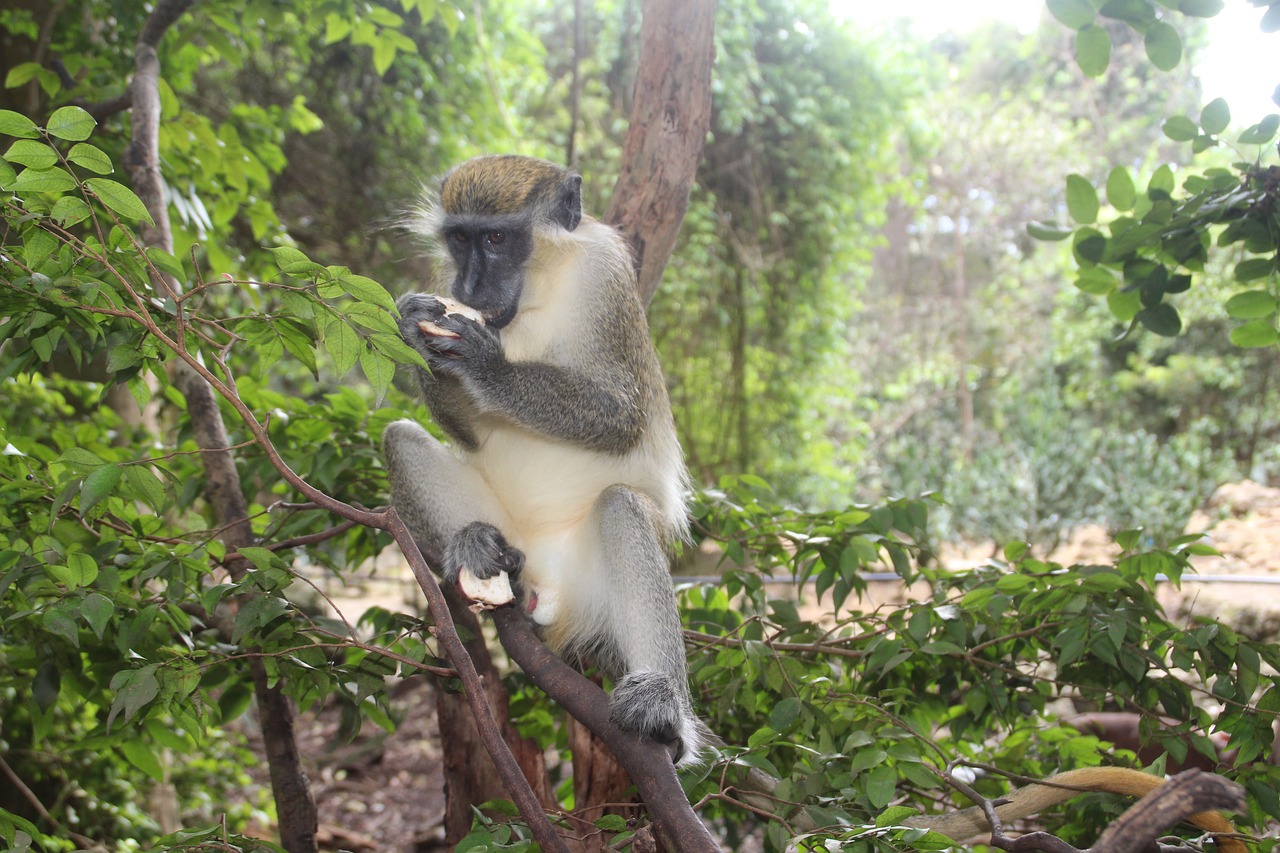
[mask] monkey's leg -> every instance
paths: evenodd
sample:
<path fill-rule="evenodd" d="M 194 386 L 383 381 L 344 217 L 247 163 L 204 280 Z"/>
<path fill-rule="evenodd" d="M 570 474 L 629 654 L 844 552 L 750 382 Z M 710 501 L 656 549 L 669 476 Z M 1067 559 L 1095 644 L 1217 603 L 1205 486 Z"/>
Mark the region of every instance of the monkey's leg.
<path fill-rule="evenodd" d="M 502 572 L 517 573 L 523 565 L 525 555 L 506 541 L 499 529 L 510 529 L 508 518 L 486 482 L 475 470 L 461 461 L 417 423 L 404 420 L 391 423 L 385 431 L 383 441 L 393 504 L 409 528 L 420 541 L 444 552 L 443 577 L 449 583 L 456 582 L 463 567 L 482 580 Z"/>
<path fill-rule="evenodd" d="M 674 745 L 676 761 L 696 758 L 700 740 L 698 721 L 693 713 L 688 689 L 686 661 L 677 606 L 659 526 L 657 506 L 650 498 L 626 486 L 612 486 L 597 501 L 594 512 L 598 527 L 600 558 L 608 605 L 607 618 L 600 627 L 608 633 L 605 645 L 615 653 L 615 660 L 602 662 L 616 677 L 611 713 L 617 726 Z"/>

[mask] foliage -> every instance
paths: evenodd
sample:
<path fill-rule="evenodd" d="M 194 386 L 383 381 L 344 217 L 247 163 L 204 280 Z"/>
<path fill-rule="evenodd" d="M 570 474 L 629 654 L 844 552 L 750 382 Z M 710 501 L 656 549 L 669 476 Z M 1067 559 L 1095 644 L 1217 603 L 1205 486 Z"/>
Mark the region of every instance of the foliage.
<path fill-rule="evenodd" d="M 347 736 L 366 722 L 393 727 L 385 680 L 439 668 L 427 625 L 413 615 L 373 610 L 357 626 L 309 613 L 299 601 L 296 561 L 347 572 L 387 544 L 367 529 L 336 527 L 283 482 L 253 430 L 259 423 L 290 468 L 327 493 L 374 505 L 386 492 L 375 440 L 405 404 L 390 382 L 395 362 L 415 359 L 396 338 L 387 292 L 352 269 L 389 268 L 390 249 L 357 227 L 403 192 L 415 156 L 426 173 L 488 145 L 549 149 L 558 133 L 514 141 L 518 111 L 562 119 L 558 77 L 541 78 L 542 56 L 512 11 L 424 2 L 200 4 L 183 36 L 166 43 L 162 154 L 179 233 L 174 255 L 142 249 L 137 234 L 149 216 L 120 173 L 125 135 L 115 115 L 96 126 L 84 106 L 119 92 L 143 11 L 134 3 L 98 1 L 75 10 L 116 27 L 96 31 L 59 16 L 48 44 L 68 61 L 76 91 L 35 61 L 8 69 L 11 86 L 39 86 L 38 110 L 0 112 L 0 132 L 16 138 L 0 160 L 5 226 L 0 273 L 0 447 L 0 757 L 52 812 L 42 819 L 28 801 L 0 800 L 0 835 L 11 848 L 71 849 L 84 839 L 122 849 L 276 849 L 244 833 L 272 813 L 261 793 L 243 793 L 250 657 L 303 708 L 339 702 Z M 1211 724 L 1241 748 L 1231 772 L 1249 787 L 1251 828 L 1278 812 L 1276 769 L 1259 762 L 1279 704 L 1276 650 L 1214 622 L 1171 625 L 1150 593 L 1158 572 L 1176 578 L 1203 545 L 1185 538 L 1161 547 L 1135 531 L 1121 533 L 1118 565 L 1061 567 L 1035 560 L 1021 544 L 966 574 L 930 568 L 930 499 L 897 499 L 808 513 L 775 498 L 760 478 L 741 477 L 697 496 L 697 539 L 733 562 L 723 584 L 683 589 L 700 708 L 731 747 L 687 786 L 730 843 L 763 832 L 771 849 L 923 849 L 936 841 L 894 827 L 898 799 L 942 801 L 940 774 L 959 759 L 1032 775 L 1104 761 L 1101 744 L 1057 724 L 1060 700 L 1170 715 L 1176 728 L 1151 730 L 1174 756 L 1204 747 Z M 782 495 L 848 491 L 819 482 L 857 451 L 843 325 L 867 247 L 855 223 L 874 222 L 891 156 L 884 138 L 908 83 L 882 68 L 894 61 L 831 23 L 816 5 L 723 3 L 717 124 L 680 261 L 654 322 L 674 369 L 694 459 L 704 473 L 742 465 L 777 474 Z M 1055 497 L 1068 513 L 1117 488 L 1123 474 L 1172 455 L 1171 472 L 1144 489 L 1153 499 L 1186 501 L 1186 446 L 1100 432 L 1045 385 L 1026 384 L 1043 407 L 1000 411 L 1043 492 L 1070 482 L 1080 493 Z M 228 554 L 207 503 L 193 420 L 172 377 L 184 354 L 219 387 L 259 546 Z M 804 805 L 765 829 L 723 781 L 748 768 L 779 776 L 775 797 Z M 925 593 L 902 607 L 873 609 L 864 572 L 890 568 Z M 619 108 L 597 87 L 583 157 L 607 157 Z M 1101 488 L 1075 482 L 1085 454 L 1116 446 L 1126 454 Z M 528 689 L 515 695 L 522 725 L 552 741 L 555 712 Z M 527 847 L 520 828 L 500 815 L 478 819 L 473 842 Z M 831 605 L 817 621 L 766 577 L 797 578 Z M 598 31 L 619 35 L 596 67 L 623 75 L 627 4 Z M 184 828 L 170 832 L 151 813 L 151 797 L 173 794 Z M 958 505 L 1004 513 L 979 482 Z M 1062 818 L 1075 834 L 1104 820 L 1094 806 Z M 977 454 L 986 484 L 1008 476 Z M 1014 242 L 1008 221 L 997 222 L 995 246 Z M 15 12 L 4 25 L 24 32 L 36 22 Z M 1010 138 L 1026 127 L 1024 114 L 1009 109 Z M 627 826 L 605 817 L 599 827 L 624 839 Z M 1075 182 L 1075 212 L 1087 212 L 1088 194 Z M 1135 362 L 1131 371 L 1153 386 L 1157 375 Z M 310 230 L 310 213 L 341 226 Z M 734 343 L 727 371 L 716 348 Z M 1018 288 L 996 275 L 1004 298 Z M 136 423 L 141 407 L 159 428 Z"/>
<path fill-rule="evenodd" d="M 343 389 L 323 396 L 323 418 L 312 400 L 271 391 L 258 380 L 288 355 L 315 375 L 319 347 L 338 376 L 359 362 L 375 393 L 385 393 L 396 358 L 410 360 L 390 318 L 391 298 L 376 283 L 341 268 L 316 265 L 292 248 L 275 250 L 283 273 L 281 282 L 205 281 L 163 251 L 142 249 L 131 222 L 151 218 L 136 195 L 103 173 L 110 159 L 89 140 L 94 122 L 79 107 L 63 107 L 41 127 L 14 112 L 0 112 L 0 130 L 20 138 L 6 154 L 4 214 L 7 246 L 0 289 L 0 338 L 7 342 L 4 378 L 8 394 L 0 484 L 9 511 L 0 521 L 0 571 L 5 739 L 16 754 L 37 756 L 19 766 L 24 777 L 66 801 L 65 830 L 121 843 L 157 839 L 138 799 L 118 792 L 178 784 L 192 814 L 213 822 L 204 775 L 166 770 L 174 755 L 239 763 L 235 736 L 220 734 L 250 703 L 244 656 L 266 655 L 267 669 L 303 707 L 338 696 L 365 719 L 390 726 L 381 689 L 388 673 L 412 674 L 433 658 L 413 619 L 372 615 L 361 639 L 352 625 L 308 616 L 284 596 L 296 579 L 285 550 L 293 536 L 315 533 L 325 522 L 313 507 L 289 504 L 290 493 L 257 447 L 240 451 L 242 479 L 258 491 L 251 522 L 263 545 L 231 556 L 211 532 L 200 500 L 203 477 L 188 418 L 163 366 L 178 352 L 199 353 L 211 379 L 250 411 L 271 413 L 271 441 L 295 471 L 332 493 L 375 494 L 385 490 L 372 440 L 393 413 L 370 411 L 371 395 Z M 144 404 L 164 398 L 174 411 L 165 446 L 102 407 L 103 386 L 41 374 L 61 359 L 74 368 L 101 363 Z M 311 560 L 356 566 L 386 543 L 366 530 L 355 530 L 311 549 Z M 251 315 L 215 317 L 204 309 L 237 290 L 268 309 Z M 239 377 L 227 355 L 240 348 L 257 355 L 255 375 Z M 160 284 L 164 272 L 197 282 L 183 293 Z M 248 560 L 248 570 L 230 576 L 227 568 L 235 559 Z M 67 761 L 50 762 L 36 744 Z M 219 771 L 229 789 L 237 774 Z M 93 761 L 99 753 L 123 758 Z"/>
<path fill-rule="evenodd" d="M 1105 297 L 1112 314 L 1131 330 L 1139 325 L 1159 335 L 1175 336 L 1183 329 L 1182 317 L 1169 297 L 1188 291 L 1197 275 L 1203 275 L 1213 247 L 1234 256 L 1234 266 L 1228 279 L 1236 283 L 1226 304 L 1227 313 L 1239 322 L 1230 332 L 1231 343 L 1241 347 L 1273 347 L 1277 342 L 1276 256 L 1280 248 L 1280 165 L 1266 164 L 1280 129 L 1280 116 L 1273 113 L 1234 135 L 1236 162 L 1189 173 L 1179 181 L 1168 163 L 1137 180 L 1125 164 L 1112 166 L 1105 179 L 1107 222 L 1100 223 L 1101 206 L 1097 186 L 1085 176 L 1073 173 L 1066 178 L 1066 209 L 1077 228 L 1050 223 L 1029 225 L 1029 234 L 1041 240 L 1069 239 L 1079 272 L 1075 285 L 1085 292 Z M 1177 30 L 1157 14 L 1157 5 L 1144 0 L 1105 4 L 1099 12 L 1142 33 L 1149 58 L 1158 67 L 1169 71 L 1179 64 L 1182 54 Z M 1231 110 L 1220 97 L 1203 106 L 1195 118 L 1180 114 L 1166 119 L 1162 131 L 1172 140 L 1188 144 L 1191 156 L 1228 144 Z M 1064 24 L 1076 30 L 1077 60 L 1085 73 L 1096 77 L 1107 70 L 1110 40 L 1087 3 L 1049 3 L 1051 11 Z M 1200 17 L 1213 16 L 1223 7 L 1220 0 L 1180 4 L 1183 14 Z M 1280 5 L 1258 1 L 1253 5 L 1269 7 L 1263 21 L 1276 23 Z"/>
<path fill-rule="evenodd" d="M 940 778 L 953 764 L 968 762 L 1034 777 L 1105 760 L 1100 744 L 1059 722 L 1062 706 L 1135 709 L 1152 724 L 1159 713 L 1179 722 L 1167 729 L 1153 724 L 1149 733 L 1178 762 L 1192 749 L 1215 755 L 1205 733 L 1210 725 L 1227 732 L 1243 752 L 1234 759 L 1235 772 L 1252 796 L 1248 823 L 1261 827 L 1277 812 L 1280 771 L 1256 759 L 1267 753 L 1280 694 L 1275 645 L 1251 640 L 1214 621 L 1177 626 L 1164 615 L 1153 593 L 1158 575 L 1177 583 L 1192 555 L 1213 552 L 1193 535 L 1154 546 L 1136 529 L 1117 535 L 1117 565 L 1062 566 L 1035 559 L 1024 543 L 1007 545 L 1002 558 L 959 573 L 918 567 L 902 558 L 927 539 L 925 502 L 905 500 L 812 515 L 773 504 L 759 486 L 743 482 L 706 496 L 697 514 L 699 529 L 752 569 L 728 571 L 724 587 L 696 587 L 685 593 L 689 624 L 701 651 L 692 657 L 692 679 L 726 742 L 725 759 L 782 778 L 776 797 L 808 803 L 792 817 L 793 825 L 811 825 L 801 850 L 837 841 L 853 849 L 922 849 L 919 834 L 890 829 L 875 820 L 900 795 L 946 803 Z M 922 583 L 924 592 L 899 607 L 866 609 L 864 572 L 886 557 L 907 583 Z M 813 580 L 823 614 L 819 622 L 803 617 L 794 598 L 774 592 L 759 575 L 778 571 Z M 696 788 L 729 823 L 739 822 L 712 781 L 730 770 L 718 765 Z M 1096 812 L 1076 810 L 1047 824 L 1074 832 L 1101 822 Z M 772 849 L 784 849 L 789 834 L 777 824 L 765 830 Z M 977 785 L 982 791 L 999 791 L 999 774 L 988 774 Z"/>
<path fill-rule="evenodd" d="M 890 167 L 894 154 L 889 142 L 894 105 L 910 88 L 892 55 L 832 18 L 822 3 L 770 1 L 721 4 L 717 20 L 717 70 L 712 129 L 682 238 L 651 320 L 668 375 L 673 377 L 678 424 L 692 469 L 706 481 L 726 472 L 756 471 L 789 494 L 811 493 L 838 476 L 848 451 L 822 438 L 847 426 L 851 364 L 843 330 L 854 305 L 857 272 L 869 249 L 867 234 L 877 225 L 885 196 L 885 184 L 874 176 Z"/>

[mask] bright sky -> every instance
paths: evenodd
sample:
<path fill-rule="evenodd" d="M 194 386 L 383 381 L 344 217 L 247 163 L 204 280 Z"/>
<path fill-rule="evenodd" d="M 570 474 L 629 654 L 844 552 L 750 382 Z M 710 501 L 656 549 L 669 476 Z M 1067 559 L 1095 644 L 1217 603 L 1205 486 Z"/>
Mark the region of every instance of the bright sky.
<path fill-rule="evenodd" d="M 1269 113 L 1280 113 L 1280 108 L 1271 99 L 1273 90 L 1280 81 L 1280 33 L 1263 34 L 1257 27 L 1265 8 L 1253 8 L 1246 0 L 1227 0 L 1224 10 L 1209 21 L 1210 31 L 1209 44 L 1197 68 L 1203 87 L 1206 102 L 1220 96 L 1226 98 L 1232 109 L 1233 125 L 1242 129 Z M 898 0 L 888 3 L 871 0 L 829 0 L 832 10 L 855 22 L 871 24 L 890 18 L 907 17 L 914 19 L 919 32 L 926 36 L 949 30 L 963 30 L 972 25 L 976 17 L 993 17 L 1013 23 L 1025 32 L 1033 29 L 1045 7 L 1041 0 Z"/>

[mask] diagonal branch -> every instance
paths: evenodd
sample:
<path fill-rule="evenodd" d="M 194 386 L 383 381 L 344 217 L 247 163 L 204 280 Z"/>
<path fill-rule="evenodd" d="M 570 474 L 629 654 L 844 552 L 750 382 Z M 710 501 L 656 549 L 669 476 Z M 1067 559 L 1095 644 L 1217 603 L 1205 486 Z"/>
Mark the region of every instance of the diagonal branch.
<path fill-rule="evenodd" d="M 680 784 L 668 750 L 656 741 L 623 732 L 610 721 L 609 700 L 602 690 L 557 657 L 537 638 L 523 614 L 517 608 L 503 607 L 491 613 L 502 645 L 512 659 L 528 674 L 532 681 L 605 743 L 629 775 L 654 820 L 658 836 L 667 850 L 683 853 L 718 853 L 720 847 L 694 812 Z"/>

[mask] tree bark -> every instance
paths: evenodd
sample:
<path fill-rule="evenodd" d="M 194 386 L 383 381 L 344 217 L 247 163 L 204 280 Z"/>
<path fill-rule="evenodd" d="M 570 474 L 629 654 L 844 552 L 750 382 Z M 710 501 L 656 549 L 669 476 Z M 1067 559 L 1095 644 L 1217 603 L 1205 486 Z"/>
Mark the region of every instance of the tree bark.
<path fill-rule="evenodd" d="M 711 71 L 714 59 L 714 0 L 646 0 L 643 9 L 640 52 L 627 138 L 624 143 L 621 168 L 604 221 L 620 229 L 630 244 L 638 274 L 638 289 L 643 305 L 652 301 L 678 236 L 710 126 L 711 106 Z"/>

